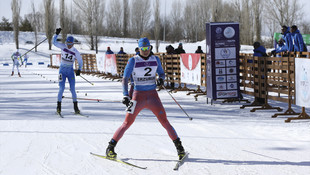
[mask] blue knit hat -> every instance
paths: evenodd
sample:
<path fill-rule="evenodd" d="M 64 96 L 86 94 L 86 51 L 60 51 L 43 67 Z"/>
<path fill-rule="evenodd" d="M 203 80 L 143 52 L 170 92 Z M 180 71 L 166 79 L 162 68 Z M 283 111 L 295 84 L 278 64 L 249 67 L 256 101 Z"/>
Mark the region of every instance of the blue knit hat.
<path fill-rule="evenodd" d="M 150 46 L 150 42 L 149 42 L 148 38 L 144 37 L 145 38 L 140 38 L 138 44 L 138 45 L 141 49 L 141 47 L 146 47 Z"/>

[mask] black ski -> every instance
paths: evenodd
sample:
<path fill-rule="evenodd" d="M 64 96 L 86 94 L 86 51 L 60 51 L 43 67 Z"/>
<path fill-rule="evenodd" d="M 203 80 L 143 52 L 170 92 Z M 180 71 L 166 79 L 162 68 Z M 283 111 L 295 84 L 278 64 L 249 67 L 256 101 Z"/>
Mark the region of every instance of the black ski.
<path fill-rule="evenodd" d="M 60 118 L 64 118 L 64 117 L 61 113 L 55 112 L 57 116 L 58 115 Z"/>
<path fill-rule="evenodd" d="M 86 115 L 79 113 L 73 113 L 73 114 L 81 116 L 88 118 L 90 116 Z"/>
<path fill-rule="evenodd" d="M 113 161 L 121 163 L 127 165 L 138 168 L 142 169 L 146 169 L 148 167 L 143 167 L 127 162 L 120 159 L 115 158 L 111 158 L 101 155 L 90 152 L 90 154 L 98 157 Z"/>
<path fill-rule="evenodd" d="M 177 171 L 179 168 L 184 162 L 187 157 L 188 157 L 189 153 L 187 151 L 184 156 L 180 161 L 179 159 L 173 170 Z"/>

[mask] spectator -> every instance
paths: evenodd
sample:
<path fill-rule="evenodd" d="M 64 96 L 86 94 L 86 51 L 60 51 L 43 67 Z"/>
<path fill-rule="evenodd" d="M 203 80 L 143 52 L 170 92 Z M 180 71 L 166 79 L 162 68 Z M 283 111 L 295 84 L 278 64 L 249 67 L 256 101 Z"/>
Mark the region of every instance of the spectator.
<path fill-rule="evenodd" d="M 126 52 L 124 52 L 123 47 L 120 47 L 120 52 L 119 50 L 118 54 L 126 54 Z"/>
<path fill-rule="evenodd" d="M 172 45 L 168 45 L 167 47 L 166 45 L 166 53 L 169 54 L 175 54 L 175 50 L 173 46 Z"/>
<path fill-rule="evenodd" d="M 261 45 L 259 42 L 256 42 L 253 44 L 254 50 L 253 49 L 254 53 L 253 56 L 255 56 L 262 57 L 267 56 L 266 51 L 266 49 L 262 46 Z"/>
<path fill-rule="evenodd" d="M 179 45 L 177 49 L 175 49 L 175 53 L 177 54 L 186 53 L 184 49 L 183 48 L 182 43 L 179 43 Z"/>
<path fill-rule="evenodd" d="M 293 51 L 297 52 L 301 52 L 306 51 L 305 48 L 304 41 L 302 36 L 296 25 L 292 25 L 294 26 L 291 26 L 291 33 L 293 44 Z"/>
<path fill-rule="evenodd" d="M 197 51 L 196 49 L 195 53 L 203 53 L 202 48 L 201 50 L 201 46 L 198 46 Z"/>
<path fill-rule="evenodd" d="M 111 47 L 107 47 L 106 55 L 107 54 L 114 54 L 113 50 L 112 52 L 110 48 Z"/>
<path fill-rule="evenodd" d="M 139 55 L 140 51 L 139 52 L 139 47 L 136 47 L 135 50 L 136 55 Z"/>
<path fill-rule="evenodd" d="M 276 54 L 279 53 L 286 51 L 284 49 L 284 42 L 282 38 L 280 38 L 279 41 L 278 41 L 275 49 L 271 51 L 271 53 L 275 58 L 276 56 Z"/>
<path fill-rule="evenodd" d="M 293 44 L 291 35 L 290 30 L 290 28 L 286 26 L 282 26 L 282 32 L 281 32 L 283 40 L 284 40 L 284 46 L 283 50 L 285 51 L 289 51 L 289 52 L 293 51 Z"/>

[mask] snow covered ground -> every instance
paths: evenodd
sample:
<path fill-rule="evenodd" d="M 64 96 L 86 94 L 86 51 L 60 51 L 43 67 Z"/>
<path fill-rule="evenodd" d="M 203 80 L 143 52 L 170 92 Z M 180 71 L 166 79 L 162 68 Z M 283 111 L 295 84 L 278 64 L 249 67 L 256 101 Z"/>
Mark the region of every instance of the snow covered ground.
<path fill-rule="evenodd" d="M 165 90 L 159 91 L 159 95 L 165 107 L 169 120 L 176 130 L 186 150 L 190 152 L 189 158 L 180 168 L 178 172 L 173 170 L 177 157 L 175 147 L 165 131 L 151 112 L 147 110 L 143 110 L 134 123 L 119 142 L 116 148 L 119 157 L 137 165 L 149 167 L 143 170 L 92 156 L 90 152 L 104 154 L 106 147 L 114 132 L 123 123 L 125 106 L 120 103 L 122 96 L 121 83 L 88 75 L 82 75 L 95 84 L 92 86 L 80 77 L 76 77 L 76 89 L 79 98 L 100 99 L 104 101 L 79 100 L 79 107 L 84 114 L 89 115 L 89 118 L 73 115 L 73 105 L 71 99 L 64 98 L 62 106 L 65 118 L 59 118 L 55 113 L 58 88 L 57 80 L 58 70 L 48 68 L 49 54 L 60 51 L 56 48 L 49 52 L 46 42 L 40 45 L 38 53 L 31 52 L 29 62 L 34 63 L 26 68 L 21 68 L 21 78 L 15 75 L 11 77 L 11 63 L 10 56 L 15 50 L 15 44 L 9 41 L 0 46 L 0 175 L 7 175 L 23 174 L 28 175 L 111 175 L 127 174 L 134 175 L 157 174 L 237 175 L 308 175 L 310 171 L 310 120 L 294 121 L 287 123 L 283 122 L 288 116 L 271 117 L 276 111 L 260 111 L 251 113 L 249 108 L 240 109 L 241 103 L 222 103 L 218 101 L 213 104 L 206 104 L 206 97 L 199 97 L 198 101 L 194 101 L 194 97 L 183 92 L 172 94 L 194 120 L 190 121 Z M 270 100 L 271 105 L 287 109 L 287 104 Z M 21 43 L 21 53 L 34 46 Z M 198 44 L 183 44 L 188 50 L 196 48 Z M 135 42 L 121 43 L 127 48 L 134 47 Z M 63 96 L 71 97 L 68 86 Z M 86 46 L 82 44 L 80 48 L 82 52 L 88 52 Z M 294 111 L 301 111 L 300 107 L 293 105 Z M 250 96 L 245 96 L 249 101 L 254 99 Z M 115 48 L 122 47 L 115 42 Z M 44 65 L 37 64 L 44 61 Z M 2 65 L 9 62 L 9 66 Z"/>

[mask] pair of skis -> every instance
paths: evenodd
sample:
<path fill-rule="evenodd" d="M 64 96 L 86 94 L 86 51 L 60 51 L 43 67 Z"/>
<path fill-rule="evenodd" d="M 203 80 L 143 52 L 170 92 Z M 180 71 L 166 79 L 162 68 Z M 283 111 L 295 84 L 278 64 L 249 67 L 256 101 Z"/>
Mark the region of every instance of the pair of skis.
<path fill-rule="evenodd" d="M 121 163 L 127 165 L 137 168 L 142 169 L 147 169 L 147 167 L 143 167 L 130 163 L 120 159 L 114 158 L 110 158 L 106 156 L 97 154 L 95 153 L 90 152 L 90 154 L 98 157 L 113 161 Z M 173 170 L 177 171 L 179 168 L 184 162 L 187 157 L 188 157 L 189 153 L 187 152 L 186 152 L 184 157 L 180 160 L 179 159 L 175 166 Z"/>
<path fill-rule="evenodd" d="M 79 113 L 73 113 L 71 114 L 77 115 L 88 118 L 89 116 Z M 56 116 L 57 114 L 60 118 L 64 118 L 64 115 L 60 113 L 56 112 Z"/>

